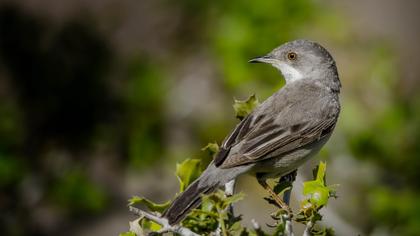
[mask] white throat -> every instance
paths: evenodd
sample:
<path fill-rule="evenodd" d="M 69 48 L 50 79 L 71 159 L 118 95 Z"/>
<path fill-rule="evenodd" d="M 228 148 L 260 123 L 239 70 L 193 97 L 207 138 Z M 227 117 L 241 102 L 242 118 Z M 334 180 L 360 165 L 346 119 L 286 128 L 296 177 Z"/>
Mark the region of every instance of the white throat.
<path fill-rule="evenodd" d="M 299 80 L 303 78 L 303 74 L 300 71 L 285 63 L 279 62 L 281 63 L 273 63 L 272 65 L 281 71 L 286 81 L 286 83 L 293 82 Z"/>

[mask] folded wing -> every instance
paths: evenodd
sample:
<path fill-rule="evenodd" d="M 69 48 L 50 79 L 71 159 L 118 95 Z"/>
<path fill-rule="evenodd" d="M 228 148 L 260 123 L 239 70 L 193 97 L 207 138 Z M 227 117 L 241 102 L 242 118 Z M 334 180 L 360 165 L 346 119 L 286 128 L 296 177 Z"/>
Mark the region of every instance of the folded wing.
<path fill-rule="evenodd" d="M 228 168 L 260 161 L 270 157 L 269 154 L 275 151 L 277 156 L 287 153 L 300 148 L 306 145 L 313 143 L 330 134 L 334 128 L 337 120 L 339 109 L 329 109 L 328 104 L 317 104 L 317 107 L 323 107 L 323 111 L 313 109 L 313 102 L 296 106 L 296 104 L 284 104 L 283 109 L 275 116 L 273 116 L 273 111 L 261 112 L 261 110 L 252 113 L 240 122 L 222 144 L 220 151 L 214 161 L 215 165 L 221 168 Z M 299 114 L 299 116 L 293 117 L 288 116 L 287 114 Z M 299 111 L 293 109 L 302 109 Z M 322 101 L 317 102 L 322 103 Z"/>

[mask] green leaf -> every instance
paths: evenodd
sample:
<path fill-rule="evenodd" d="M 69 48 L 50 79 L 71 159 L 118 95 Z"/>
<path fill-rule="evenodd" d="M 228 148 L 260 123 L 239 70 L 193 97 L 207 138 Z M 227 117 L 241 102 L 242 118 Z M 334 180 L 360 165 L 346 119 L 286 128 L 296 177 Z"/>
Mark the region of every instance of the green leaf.
<path fill-rule="evenodd" d="M 211 202 L 217 207 L 221 208 L 222 207 L 225 196 L 223 191 L 221 190 L 219 190 L 209 195 L 202 196 L 204 197 L 202 198 Z"/>
<path fill-rule="evenodd" d="M 141 227 L 146 230 L 155 231 L 161 230 L 162 226 L 153 221 L 143 218 L 141 221 Z"/>
<path fill-rule="evenodd" d="M 316 179 L 320 181 L 322 185 L 325 185 L 326 167 L 326 163 L 321 161 L 319 165 L 317 167 L 317 172 Z"/>
<path fill-rule="evenodd" d="M 219 152 L 219 146 L 216 142 L 214 143 L 208 143 L 207 146 L 204 147 L 200 150 L 208 152 L 209 156 L 213 156 L 215 154 Z"/>
<path fill-rule="evenodd" d="M 197 159 L 186 159 L 186 160 L 176 166 L 176 174 L 180 183 L 180 192 L 183 192 L 187 187 L 189 185 L 196 179 L 200 176 L 201 172 L 202 172 L 200 168 L 201 160 Z"/>
<path fill-rule="evenodd" d="M 319 207 L 322 206 L 326 205 L 328 201 L 330 195 L 329 194 L 329 189 L 326 187 L 318 188 L 311 194 L 311 196 L 310 201 L 315 204 L 315 205 Z"/>
<path fill-rule="evenodd" d="M 133 232 L 123 232 L 125 233 L 120 233 L 119 236 L 135 236 L 137 235 Z"/>
<path fill-rule="evenodd" d="M 200 209 L 194 209 L 181 224 L 185 227 L 188 227 L 201 235 L 208 235 L 208 233 L 214 231 L 222 221 L 226 229 L 229 233 L 229 235 L 246 235 L 239 233 L 243 232 L 243 228 L 240 223 L 241 217 L 235 217 L 227 212 L 227 207 L 231 204 L 243 199 L 244 195 L 243 193 L 239 193 L 228 197 L 225 194 L 222 190 L 219 190 L 214 193 L 207 195 L 202 195 L 202 203 Z"/>
<path fill-rule="evenodd" d="M 225 198 L 223 203 L 227 205 L 232 204 L 241 200 L 244 199 L 245 195 L 243 192 L 241 192 L 236 194 L 235 194 L 231 196 Z"/>
<path fill-rule="evenodd" d="M 331 188 L 333 187 L 326 186 L 326 163 L 324 162 L 320 162 L 320 163 L 314 170 L 314 172 L 315 180 L 311 181 L 304 182 L 303 190 L 303 194 L 306 195 L 310 195 L 309 202 L 313 204 L 317 207 L 321 207 L 327 204 L 329 197 L 333 196 L 336 192 Z"/>
<path fill-rule="evenodd" d="M 317 191 L 318 188 L 324 188 L 324 184 L 323 186 L 318 180 L 315 180 L 311 181 L 307 181 L 303 183 L 303 194 L 305 195 L 309 195 Z"/>
<path fill-rule="evenodd" d="M 134 205 L 141 204 L 146 206 L 149 210 L 157 212 L 162 212 L 170 205 L 170 201 L 160 204 L 155 203 L 145 198 L 143 198 L 138 196 L 134 196 L 127 201 L 129 201 L 129 205 Z"/>
<path fill-rule="evenodd" d="M 255 93 L 245 100 L 234 100 L 233 109 L 234 107 L 236 117 L 241 120 L 253 111 L 254 108 L 259 105 L 259 102 L 255 95 Z"/>
<path fill-rule="evenodd" d="M 208 198 L 203 196 L 202 198 L 201 209 L 201 210 L 209 212 L 211 212 L 214 207 L 214 202 L 210 201 Z"/>
<path fill-rule="evenodd" d="M 286 191 L 292 188 L 292 182 L 286 181 L 280 181 L 282 182 L 278 182 L 274 187 L 273 190 L 275 193 L 279 195 L 284 193 Z"/>

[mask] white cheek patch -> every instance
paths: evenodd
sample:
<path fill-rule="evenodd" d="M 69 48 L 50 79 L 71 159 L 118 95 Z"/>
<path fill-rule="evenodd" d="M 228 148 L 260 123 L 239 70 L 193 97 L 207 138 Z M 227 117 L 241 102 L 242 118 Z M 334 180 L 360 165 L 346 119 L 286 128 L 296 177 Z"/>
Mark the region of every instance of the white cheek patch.
<path fill-rule="evenodd" d="M 302 79 L 303 77 L 302 73 L 291 66 L 287 64 L 283 63 L 273 63 L 272 65 L 281 71 L 281 72 L 285 78 L 286 82 L 291 82 Z"/>

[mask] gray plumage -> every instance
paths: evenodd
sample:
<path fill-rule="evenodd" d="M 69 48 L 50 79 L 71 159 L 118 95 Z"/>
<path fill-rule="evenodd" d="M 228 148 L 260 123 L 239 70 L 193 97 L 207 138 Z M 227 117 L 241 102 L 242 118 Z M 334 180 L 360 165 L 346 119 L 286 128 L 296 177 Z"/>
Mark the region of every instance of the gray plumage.
<path fill-rule="evenodd" d="M 317 153 L 330 137 L 334 128 L 340 112 L 339 94 L 341 86 L 335 63 L 328 51 L 318 44 L 307 40 L 296 40 L 280 46 L 265 56 L 253 59 L 249 62 L 259 62 L 268 63 L 280 70 L 286 80 L 286 85 L 261 104 L 250 114 L 241 121 L 223 142 L 220 150 L 214 160 L 197 180 L 184 192 L 176 199 L 163 215 L 168 218 L 170 225 L 180 222 L 190 210 L 198 206 L 200 202 L 200 195 L 210 193 L 226 183 L 244 173 L 258 174 L 259 178 L 270 178 L 285 175 L 299 167 L 303 162 Z"/>

